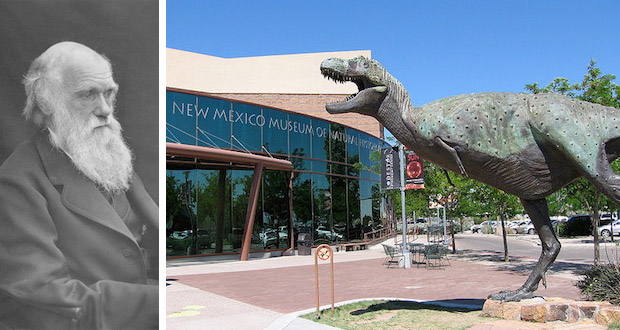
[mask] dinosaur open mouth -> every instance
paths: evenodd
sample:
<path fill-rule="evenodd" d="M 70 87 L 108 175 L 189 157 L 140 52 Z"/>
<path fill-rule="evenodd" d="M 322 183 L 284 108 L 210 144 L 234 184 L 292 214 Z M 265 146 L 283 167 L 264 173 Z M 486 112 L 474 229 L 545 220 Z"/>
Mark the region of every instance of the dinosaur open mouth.
<path fill-rule="evenodd" d="M 338 83 L 352 82 L 356 84 L 358 92 L 350 95 L 340 101 L 326 104 L 327 111 L 331 113 L 339 113 L 352 111 L 363 102 L 362 98 L 369 96 L 367 94 L 385 93 L 387 88 L 384 86 L 374 84 L 365 77 L 361 75 L 357 76 L 345 75 L 333 69 L 322 67 L 321 72 L 324 77 Z"/>

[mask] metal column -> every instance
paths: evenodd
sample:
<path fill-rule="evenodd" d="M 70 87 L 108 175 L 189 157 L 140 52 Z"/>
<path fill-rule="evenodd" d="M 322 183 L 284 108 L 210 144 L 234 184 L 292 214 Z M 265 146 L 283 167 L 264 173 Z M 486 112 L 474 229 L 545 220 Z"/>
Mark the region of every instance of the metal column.
<path fill-rule="evenodd" d="M 247 261 L 248 259 L 253 229 L 254 219 L 255 217 L 260 185 L 263 169 L 263 163 L 258 163 L 255 168 L 253 176 L 251 189 L 250 194 L 248 200 L 248 205 L 246 215 L 246 221 L 244 231 L 244 237 L 242 245 L 242 249 L 240 259 L 242 261 Z"/>

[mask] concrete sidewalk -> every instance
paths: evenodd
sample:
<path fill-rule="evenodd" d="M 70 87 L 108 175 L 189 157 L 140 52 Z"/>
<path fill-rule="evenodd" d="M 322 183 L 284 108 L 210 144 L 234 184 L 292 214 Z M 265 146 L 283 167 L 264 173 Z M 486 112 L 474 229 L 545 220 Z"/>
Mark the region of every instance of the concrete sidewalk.
<path fill-rule="evenodd" d="M 222 263 L 190 263 L 179 260 L 169 260 L 167 270 L 167 329 L 325 329 L 329 328 L 296 316 L 311 312 L 316 308 L 314 256 L 291 256 L 275 258 L 252 260 L 246 262 L 234 261 Z M 518 260 L 510 263 L 518 268 L 503 269 L 493 262 L 479 256 L 449 255 L 451 265 L 440 269 L 426 270 L 424 266 L 405 269 L 383 266 L 384 252 L 380 243 L 367 250 L 335 253 L 335 299 L 337 304 L 368 298 L 382 298 L 427 301 L 445 306 L 456 305 L 480 309 L 488 294 L 505 289 L 516 289 L 523 283 L 529 273 L 528 260 Z M 579 300 L 579 293 L 574 284 L 575 276 L 550 273 L 547 278 L 548 288 L 540 288 L 536 294 L 543 296 L 554 296 Z M 320 303 L 327 306 L 330 302 L 328 263 L 323 263 L 319 266 L 320 290 Z M 424 242 L 422 237 L 415 242 Z"/>

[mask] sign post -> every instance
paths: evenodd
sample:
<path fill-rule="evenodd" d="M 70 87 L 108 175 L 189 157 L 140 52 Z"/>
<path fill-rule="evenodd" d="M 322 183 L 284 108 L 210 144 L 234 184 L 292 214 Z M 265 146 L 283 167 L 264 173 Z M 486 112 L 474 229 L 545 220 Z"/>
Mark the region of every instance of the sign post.
<path fill-rule="evenodd" d="M 402 234 L 402 268 L 411 268 L 411 257 L 408 246 L 407 241 L 407 221 L 405 199 L 405 192 L 406 188 L 404 182 L 405 184 L 405 170 L 404 166 L 400 166 L 400 180 L 401 184 L 400 188 L 401 194 L 401 200 Z M 399 144 L 399 152 L 400 164 L 405 164 L 404 153 L 404 145 Z"/>
<path fill-rule="evenodd" d="M 319 289 L 318 264 L 318 259 L 325 261 L 330 259 L 331 287 L 331 311 L 334 312 L 334 280 L 333 257 L 333 250 L 329 245 L 325 244 L 321 244 L 316 248 L 315 253 L 315 273 L 316 295 L 316 300 L 317 304 L 316 311 L 317 312 L 316 319 L 320 318 L 320 314 Z"/>
<path fill-rule="evenodd" d="M 405 201 L 405 191 L 411 189 L 424 189 L 423 166 L 423 161 L 412 151 L 407 149 L 403 144 L 399 143 L 398 147 L 381 148 L 381 190 L 400 190 L 401 194 L 402 236 L 402 257 L 399 261 L 399 265 L 404 268 L 409 268 L 411 264 L 411 258 L 407 243 L 407 225 Z M 414 224 L 415 222 L 415 214 L 414 216 Z"/>

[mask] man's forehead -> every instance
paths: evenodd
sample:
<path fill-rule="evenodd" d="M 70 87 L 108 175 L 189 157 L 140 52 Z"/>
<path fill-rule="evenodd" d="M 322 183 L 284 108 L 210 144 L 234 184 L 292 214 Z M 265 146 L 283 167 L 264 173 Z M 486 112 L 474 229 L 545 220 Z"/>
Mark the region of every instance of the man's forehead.
<path fill-rule="evenodd" d="M 113 74 L 109 63 L 102 57 L 97 54 L 97 56 L 93 56 L 85 57 L 81 59 L 77 58 L 73 58 L 69 61 L 65 62 L 61 70 L 63 80 L 65 84 L 75 84 L 79 85 L 86 84 L 97 84 L 114 85 Z"/>

